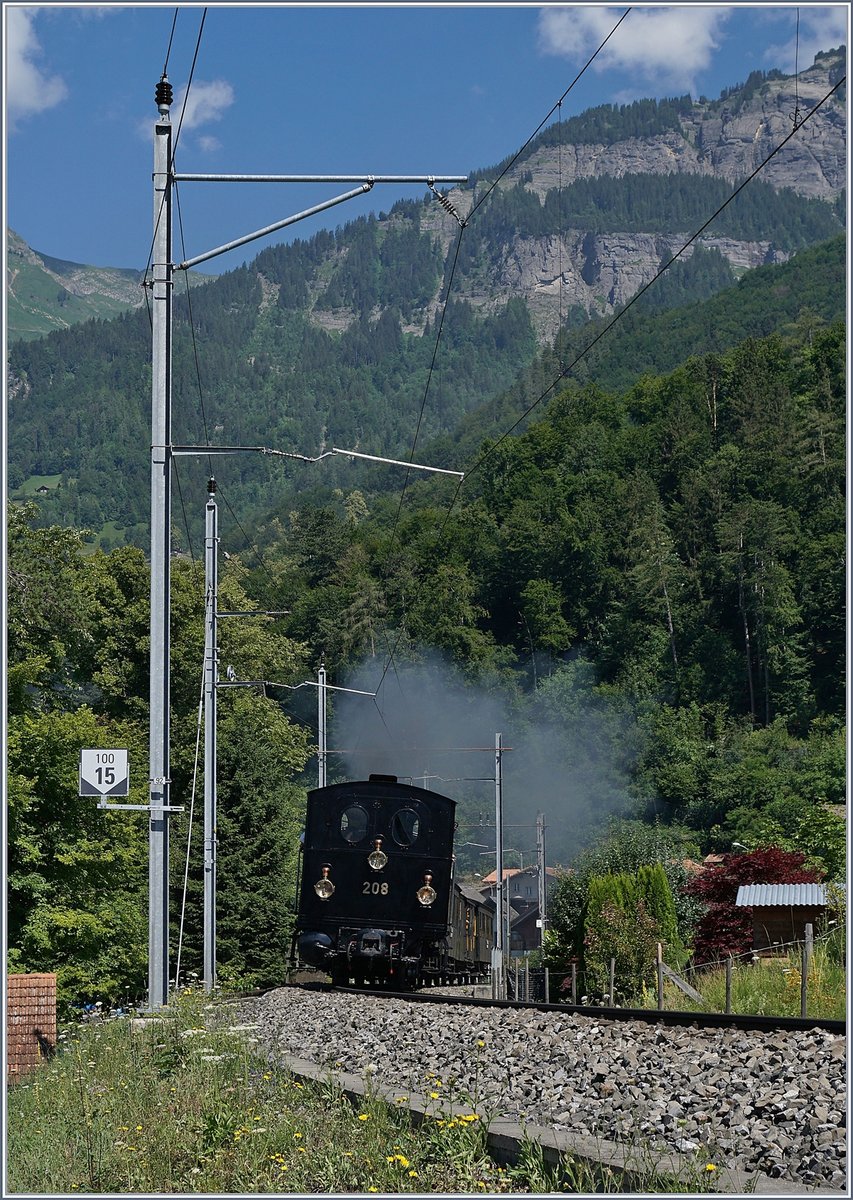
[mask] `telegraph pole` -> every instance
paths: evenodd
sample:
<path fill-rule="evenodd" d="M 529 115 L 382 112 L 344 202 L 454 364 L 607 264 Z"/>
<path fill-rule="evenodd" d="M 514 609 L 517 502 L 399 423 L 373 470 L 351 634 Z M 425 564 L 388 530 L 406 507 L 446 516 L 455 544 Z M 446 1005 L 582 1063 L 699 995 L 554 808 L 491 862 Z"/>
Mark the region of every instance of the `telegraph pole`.
<path fill-rule="evenodd" d="M 318 787 L 323 789 L 326 785 L 327 732 L 326 725 L 327 718 L 326 697 L 326 669 L 322 660 L 318 672 Z"/>
<path fill-rule="evenodd" d="M 172 128 L 170 116 L 172 89 L 164 74 L 154 91 L 159 115 L 154 128 L 152 289 L 151 569 L 150 596 L 149 887 L 149 974 L 148 1009 L 157 1010 L 168 1002 L 170 764 L 169 759 L 170 649 L 170 539 L 172 276 Z"/>
<path fill-rule="evenodd" d="M 204 849 L 203 980 L 205 992 L 211 993 L 216 981 L 216 912 L 217 804 L 217 733 L 216 728 L 218 672 L 217 618 L 218 574 L 218 510 L 215 498 L 216 482 L 212 477 L 208 482 L 208 497 L 205 516 L 205 596 L 204 739 L 205 760 L 204 781 Z"/>
<path fill-rule="evenodd" d="M 494 948 L 492 954 L 492 994 L 494 999 L 506 999 L 504 971 L 504 930 L 503 907 L 503 868 L 502 864 L 503 852 L 502 789 L 502 734 L 497 733 L 495 739 L 495 772 L 496 840 L 496 904 L 494 938 Z"/>
<path fill-rule="evenodd" d="M 545 941 L 546 915 L 546 881 L 545 834 L 545 816 L 537 813 L 536 826 L 537 858 L 538 874 L 538 903 L 540 919 L 540 948 L 544 949 Z"/>

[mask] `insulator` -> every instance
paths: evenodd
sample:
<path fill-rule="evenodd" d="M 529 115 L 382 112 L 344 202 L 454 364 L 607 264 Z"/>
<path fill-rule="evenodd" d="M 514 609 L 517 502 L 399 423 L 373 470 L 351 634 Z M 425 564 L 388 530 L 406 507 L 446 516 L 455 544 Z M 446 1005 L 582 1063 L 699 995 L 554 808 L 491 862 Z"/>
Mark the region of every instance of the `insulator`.
<path fill-rule="evenodd" d="M 173 95 L 172 86 L 164 76 L 156 85 L 155 94 L 155 102 L 159 108 L 170 107 L 173 102 Z"/>
<path fill-rule="evenodd" d="M 440 192 L 431 184 L 429 184 L 430 189 L 444 209 L 457 220 L 460 225 L 464 227 L 464 222 L 446 195 Z"/>

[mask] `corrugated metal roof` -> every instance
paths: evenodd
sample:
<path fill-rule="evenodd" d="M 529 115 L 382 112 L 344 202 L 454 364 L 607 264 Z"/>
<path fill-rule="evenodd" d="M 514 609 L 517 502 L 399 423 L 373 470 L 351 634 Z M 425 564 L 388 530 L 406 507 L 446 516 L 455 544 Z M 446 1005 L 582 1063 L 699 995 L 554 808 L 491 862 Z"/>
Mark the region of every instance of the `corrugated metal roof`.
<path fill-rule="evenodd" d="M 826 902 L 826 888 L 824 884 L 816 883 L 781 884 L 764 884 L 741 885 L 738 890 L 735 906 L 748 906 L 752 907 L 779 906 L 793 907 L 804 906 L 823 906 Z"/>

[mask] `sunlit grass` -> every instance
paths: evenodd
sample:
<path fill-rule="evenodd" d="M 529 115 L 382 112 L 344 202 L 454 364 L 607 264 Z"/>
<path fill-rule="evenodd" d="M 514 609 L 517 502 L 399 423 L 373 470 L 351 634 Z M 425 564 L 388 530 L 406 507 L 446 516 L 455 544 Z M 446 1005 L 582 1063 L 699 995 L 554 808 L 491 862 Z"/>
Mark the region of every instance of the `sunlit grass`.
<path fill-rule="evenodd" d="M 8 1182 L 10 1191 L 50 1195 L 79 1192 L 112 1193 L 469 1193 L 620 1191 L 617 1178 L 566 1158 L 557 1166 L 547 1166 L 536 1143 L 526 1143 L 517 1165 L 502 1168 L 488 1156 L 487 1117 L 477 1113 L 478 1098 L 456 1093 L 452 1082 L 426 1077 L 423 1090 L 432 1107 L 419 1125 L 413 1122 L 407 1095 L 388 1102 L 374 1095 L 350 1104 L 331 1075 L 324 1083 L 303 1082 L 285 1070 L 270 1067 L 253 1044 L 253 1026 L 228 1025 L 233 1010 L 194 993 L 173 1002 L 163 1017 L 141 1021 L 128 1018 L 75 1027 L 55 1058 L 9 1091 Z M 650 1167 L 644 1191 L 697 1190 L 697 1181 L 662 1180 Z M 476 1063 L 483 1048 L 479 1042 L 470 1049 Z"/>
<path fill-rule="evenodd" d="M 802 981 L 800 953 L 794 952 L 784 957 L 762 958 L 753 963 L 737 963 L 732 973 L 731 1010 L 734 1014 L 781 1016 L 800 1016 Z M 823 945 L 815 944 L 807 979 L 807 1016 L 826 1019 L 844 1019 L 846 1015 L 846 969 Z M 704 1004 L 693 1001 L 668 980 L 664 988 L 665 1008 L 692 1011 L 724 1012 L 726 1003 L 726 973 L 724 967 L 697 971 L 691 978 L 691 984 L 704 998 Z"/>

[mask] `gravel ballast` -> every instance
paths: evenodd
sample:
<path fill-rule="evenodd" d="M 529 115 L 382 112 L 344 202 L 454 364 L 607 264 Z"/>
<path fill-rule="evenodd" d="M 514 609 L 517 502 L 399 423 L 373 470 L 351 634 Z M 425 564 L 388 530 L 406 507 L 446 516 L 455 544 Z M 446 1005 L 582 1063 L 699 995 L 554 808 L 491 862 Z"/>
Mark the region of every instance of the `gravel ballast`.
<path fill-rule="evenodd" d="M 846 1185 L 846 1038 L 820 1030 L 771 1032 L 664 1026 L 631 1021 L 611 1022 L 584 1015 L 454 1005 L 408 1003 L 402 999 L 281 988 L 240 1003 L 241 1019 L 258 1026 L 254 1033 L 272 1062 L 279 1053 L 313 1061 L 319 1065 L 422 1095 L 438 1090 L 443 1098 L 472 1102 L 488 1115 L 662 1152 L 700 1153 L 719 1166 L 816 1187 L 843 1189 Z"/>

